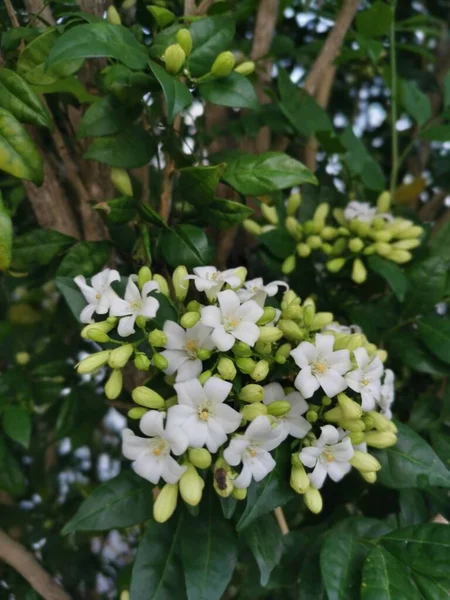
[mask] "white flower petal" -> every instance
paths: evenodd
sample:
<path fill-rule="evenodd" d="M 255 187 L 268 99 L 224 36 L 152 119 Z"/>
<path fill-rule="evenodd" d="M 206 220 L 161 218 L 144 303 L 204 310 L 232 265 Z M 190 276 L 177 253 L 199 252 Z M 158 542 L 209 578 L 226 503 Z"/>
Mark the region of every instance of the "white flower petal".
<path fill-rule="evenodd" d="M 118 316 L 118 317 L 130 315 L 132 312 L 130 306 L 128 302 L 116 296 L 113 300 L 111 304 L 110 311 L 110 316 Z"/>
<path fill-rule="evenodd" d="M 87 304 L 81 312 L 79 318 L 81 322 L 87 324 L 94 323 L 93 315 L 95 311 L 96 307 L 92 304 Z"/>
<path fill-rule="evenodd" d="M 229 446 L 225 449 L 224 453 L 224 457 L 227 463 L 232 466 L 236 466 L 242 462 L 242 456 L 245 451 L 249 446 L 250 442 L 242 436 L 237 436 L 231 440 Z"/>
<path fill-rule="evenodd" d="M 136 458 L 148 448 L 148 440 L 144 438 L 135 435 L 133 431 L 129 429 L 125 429 L 122 434 L 122 452 L 125 457 L 131 460 L 136 460 Z"/>
<path fill-rule="evenodd" d="M 221 404 L 216 406 L 215 413 L 221 425 L 226 433 L 232 433 L 237 430 L 240 425 L 242 418 L 239 412 L 235 410 L 230 406 L 225 404 Z"/>
<path fill-rule="evenodd" d="M 326 425 L 321 427 L 321 433 L 320 437 L 318 441 L 318 447 L 322 447 L 326 445 L 333 445 L 338 443 L 339 439 L 339 434 L 338 429 L 331 425 Z"/>
<path fill-rule="evenodd" d="M 142 432 L 146 435 L 150 437 L 161 437 L 164 432 L 164 421 L 165 413 L 155 410 L 150 410 L 141 417 L 140 421 L 139 426 Z"/>
<path fill-rule="evenodd" d="M 195 409 L 191 406 L 178 404 L 173 406 L 169 408 L 167 414 L 167 418 L 166 431 L 172 434 L 172 430 L 176 430 L 181 427 L 182 428 L 184 424 L 192 415 L 196 414 Z"/>
<path fill-rule="evenodd" d="M 142 291 L 142 296 L 145 297 L 149 295 L 150 293 L 155 292 L 160 292 L 160 287 L 158 283 L 158 282 L 151 280 L 146 282 L 143 286 Z"/>
<path fill-rule="evenodd" d="M 197 405 L 207 402 L 207 398 L 199 379 L 193 379 L 188 381 L 174 384 L 174 387 L 177 393 L 179 404 L 184 404 L 195 408 Z"/>
<path fill-rule="evenodd" d="M 134 326 L 136 319 L 136 315 L 126 316 L 121 318 L 118 325 L 117 331 L 120 336 L 125 337 L 132 335 L 135 331 Z"/>
<path fill-rule="evenodd" d="M 236 316 L 243 321 L 246 322 L 256 323 L 262 316 L 265 310 L 260 306 L 253 300 L 249 300 L 237 308 L 236 312 Z"/>
<path fill-rule="evenodd" d="M 163 330 L 167 337 L 167 342 L 165 346 L 168 350 L 184 350 L 186 342 L 186 332 L 180 325 L 173 321 L 166 321 L 164 324 Z"/>
<path fill-rule="evenodd" d="M 290 419 L 289 416 L 285 421 L 285 426 L 289 435 L 299 439 L 303 439 L 310 430 L 312 426 L 305 418 L 299 416 L 294 419 Z"/>
<path fill-rule="evenodd" d="M 256 457 L 249 457 L 247 460 L 244 456 L 244 466 L 248 459 L 252 473 L 253 479 L 258 482 L 265 478 L 273 469 L 277 465 L 270 453 L 264 450 L 258 450 Z"/>
<path fill-rule="evenodd" d="M 327 466 L 328 474 L 333 481 L 337 482 L 341 480 L 351 469 L 351 465 L 347 462 L 341 462 L 337 460 L 330 462 Z"/>
<path fill-rule="evenodd" d="M 222 323 L 222 313 L 220 309 L 216 306 L 206 306 L 201 309 L 201 322 L 203 325 L 215 328 Z"/>
<path fill-rule="evenodd" d="M 316 462 L 322 451 L 321 448 L 313 447 L 304 447 L 299 454 L 299 458 L 302 463 L 309 468 L 313 468 L 315 466 Z"/>
<path fill-rule="evenodd" d="M 251 469 L 248 465 L 244 464 L 240 474 L 233 482 L 234 486 L 239 489 L 248 488 L 251 482 L 252 478 L 252 473 Z"/>
<path fill-rule="evenodd" d="M 186 471 L 186 467 L 179 465 L 175 459 L 170 456 L 168 456 L 162 465 L 161 476 L 166 482 L 170 484 L 174 484 L 178 482 L 182 474 Z"/>
<path fill-rule="evenodd" d="M 334 340 L 334 336 L 321 334 L 316 334 L 315 339 L 315 346 L 319 355 L 323 356 L 327 356 L 333 353 Z"/>
<path fill-rule="evenodd" d="M 183 425 L 183 430 L 187 435 L 189 439 L 189 445 L 195 448 L 199 448 L 204 446 L 206 442 L 208 434 L 208 426 L 206 421 L 199 419 L 197 413 L 188 418 Z"/>
<path fill-rule="evenodd" d="M 188 361 L 191 362 L 188 355 L 185 351 L 181 350 L 166 350 L 160 353 L 167 359 L 168 363 L 168 367 L 164 371 L 166 374 L 171 375 L 178 371 L 182 365 Z"/>
<path fill-rule="evenodd" d="M 327 475 L 327 470 L 325 466 L 319 461 L 318 461 L 313 471 L 309 476 L 311 483 L 316 489 L 320 489 L 322 487 Z"/>
<path fill-rule="evenodd" d="M 176 382 L 182 382 L 197 378 L 201 374 L 202 370 L 202 362 L 198 359 L 192 360 L 187 358 L 178 369 L 176 378 Z"/>
<path fill-rule="evenodd" d="M 237 339 L 253 347 L 258 339 L 260 334 L 259 327 L 253 322 L 246 321 L 240 323 L 233 331 L 233 336 Z"/>
<path fill-rule="evenodd" d="M 285 394 L 282 386 L 278 382 L 274 382 L 264 386 L 264 396 L 263 400 L 264 404 L 268 405 L 275 401 L 285 400 Z"/>
<path fill-rule="evenodd" d="M 152 453 L 147 453 L 145 454 L 141 454 L 132 465 L 135 472 L 140 476 L 146 479 L 156 485 L 160 480 L 165 460 L 163 459 L 158 460 Z"/>
<path fill-rule="evenodd" d="M 358 368 L 362 370 L 365 370 L 369 363 L 369 357 L 366 349 L 362 347 L 355 349 L 353 352 Z"/>
<path fill-rule="evenodd" d="M 226 332 L 223 325 L 218 325 L 220 326 L 216 326 L 211 335 L 211 339 L 219 351 L 225 352 L 231 349 L 235 342 L 235 337 L 231 334 Z"/>
<path fill-rule="evenodd" d="M 144 300 L 142 308 L 140 314 L 148 319 L 154 318 L 156 315 L 159 308 L 159 301 L 153 297 L 149 297 Z"/>
<path fill-rule="evenodd" d="M 272 430 L 270 421 L 267 417 L 262 415 L 253 420 L 248 426 L 245 433 L 245 437 L 249 440 L 264 441 L 271 436 Z"/>
<path fill-rule="evenodd" d="M 235 315 L 240 305 L 239 298 L 235 292 L 231 290 L 227 290 L 218 293 L 217 296 L 218 301 L 221 311 L 224 316 L 228 316 Z"/>
<path fill-rule="evenodd" d="M 322 388 L 327 396 L 331 398 L 338 394 L 342 392 L 347 388 L 347 384 L 345 380 L 336 370 L 328 369 L 325 373 L 320 375 L 317 373 L 316 377 Z"/>
<path fill-rule="evenodd" d="M 139 289 L 134 280 L 135 279 L 132 275 L 129 276 L 124 296 L 125 300 L 129 303 L 135 302 L 140 303 L 142 299 Z"/>
<path fill-rule="evenodd" d="M 307 367 L 301 369 L 294 382 L 295 387 L 300 391 L 304 398 L 308 399 L 319 389 L 320 385 L 318 381 L 315 376 L 311 374 L 311 369 L 308 365 Z"/>
<path fill-rule="evenodd" d="M 296 364 L 302 369 L 315 362 L 317 358 L 317 350 L 315 346 L 309 342 L 301 342 L 290 354 L 293 358 Z"/>
<path fill-rule="evenodd" d="M 330 367 L 337 372 L 342 375 L 348 371 L 352 368 L 349 351 L 345 349 L 334 352 L 326 358 L 328 358 L 327 362 Z"/>
<path fill-rule="evenodd" d="M 350 439 L 347 437 L 340 442 L 333 445 L 333 455 L 335 456 L 336 460 L 346 462 L 350 460 L 354 456 L 354 451 L 353 446 Z"/>
<path fill-rule="evenodd" d="M 216 377 L 211 377 L 204 383 L 204 392 L 206 396 L 209 400 L 215 404 L 222 403 L 228 396 L 232 388 L 232 384 Z"/>
<path fill-rule="evenodd" d="M 221 425 L 214 417 L 210 417 L 207 422 L 207 430 L 205 442 L 206 448 L 212 453 L 217 452 L 218 448 L 226 442 L 228 438 Z"/>

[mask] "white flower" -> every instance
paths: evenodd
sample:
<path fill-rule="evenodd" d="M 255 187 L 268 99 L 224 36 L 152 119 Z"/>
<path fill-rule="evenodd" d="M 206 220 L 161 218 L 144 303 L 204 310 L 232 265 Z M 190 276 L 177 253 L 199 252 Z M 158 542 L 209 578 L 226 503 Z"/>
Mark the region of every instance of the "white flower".
<path fill-rule="evenodd" d="M 312 446 L 303 448 L 299 455 L 300 460 L 306 467 L 314 469 L 309 475 L 312 485 L 317 489 L 321 488 L 327 475 L 336 482 L 342 479 L 351 469 L 349 461 L 354 454 L 354 450 L 350 438 L 346 437 L 342 439 L 344 432 L 331 425 L 326 425 L 321 428 L 321 434 L 318 440 L 314 441 Z"/>
<path fill-rule="evenodd" d="M 349 372 L 345 375 L 345 379 L 349 387 L 354 391 L 361 394 L 362 402 L 362 409 L 365 411 L 373 410 L 375 407 L 375 402 L 380 399 L 381 378 L 383 371 L 383 366 L 379 357 L 376 355 L 370 360 L 366 349 L 361 347 L 353 351 L 358 368 Z"/>
<path fill-rule="evenodd" d="M 259 329 L 256 323 L 261 317 L 264 311 L 255 301 L 251 300 L 244 302 L 241 306 L 239 298 L 236 293 L 230 290 L 218 293 L 217 297 L 220 308 L 216 306 L 208 306 L 201 309 L 201 322 L 205 325 L 213 328 L 211 339 L 220 351 L 229 351 L 237 339 L 253 347 L 259 336 Z"/>
<path fill-rule="evenodd" d="M 74 281 L 80 289 L 88 304 L 82 311 L 80 315 L 80 321 L 83 323 L 94 323 L 93 316 L 94 312 L 98 314 L 105 314 L 109 312 L 112 300 L 117 296 L 111 287 L 111 283 L 115 281 L 120 281 L 120 276 L 117 270 L 106 269 L 94 275 L 91 279 L 91 286 L 87 285 L 86 281 L 84 276 L 80 275 L 74 278 Z"/>
<path fill-rule="evenodd" d="M 394 387 L 395 377 L 393 371 L 389 369 L 386 369 L 383 383 L 381 387 L 380 399 L 378 401 L 382 414 L 391 420 L 392 416 L 391 406 L 394 401 L 395 395 L 395 391 Z"/>
<path fill-rule="evenodd" d="M 133 468 L 136 473 L 154 484 L 158 483 L 161 478 L 168 483 L 176 483 L 187 468 L 180 466 L 170 454 L 171 450 L 176 455 L 182 454 L 187 448 L 187 438 L 183 431 L 164 429 L 163 420 L 166 413 L 158 411 L 149 411 L 140 419 L 140 430 L 150 438 L 144 438 L 137 436 L 129 429 L 125 429 L 122 436 L 122 450 L 125 457 L 134 461 Z"/>
<path fill-rule="evenodd" d="M 191 447 L 200 448 L 206 445 L 207 449 L 211 452 L 216 452 L 221 445 L 227 440 L 227 434 L 233 432 L 239 427 L 241 420 L 241 415 L 230 406 L 224 403 L 230 392 L 232 384 L 215 377 L 211 377 L 206 382 L 203 387 L 197 378 L 188 381 L 175 384 L 174 387 L 178 395 L 178 404 L 169 408 L 168 413 L 168 428 L 180 428 L 186 433 Z"/>
<path fill-rule="evenodd" d="M 228 284 L 231 288 L 235 288 L 241 285 L 241 279 L 236 274 L 237 269 L 229 269 L 221 272 L 212 266 L 207 266 L 205 267 L 197 267 L 193 269 L 194 275 L 187 276 L 187 279 L 193 279 L 196 289 L 201 292 L 205 292 L 207 298 L 211 301 L 215 299 L 222 288 L 224 284 Z"/>
<path fill-rule="evenodd" d="M 262 480 L 266 475 L 272 471 L 276 464 L 275 460 L 270 456 L 270 451 L 277 447 L 281 442 L 280 437 L 277 432 L 273 429 L 269 420 L 266 416 L 259 416 L 251 422 L 243 435 L 238 435 L 232 439 L 228 447 L 224 452 L 224 458 L 231 466 L 238 466 L 242 461 L 243 467 L 240 474 L 233 482 L 234 486 L 238 488 L 246 488 L 250 485 L 252 478 L 257 482 Z"/>
<path fill-rule="evenodd" d="M 279 417 L 271 417 L 277 425 L 276 430 L 280 436 L 282 442 L 289 434 L 293 437 L 303 439 L 311 428 L 311 424 L 302 416 L 308 409 L 308 405 L 301 394 L 295 391 L 286 395 L 281 384 L 274 382 L 264 386 L 264 396 L 263 400 L 264 404 L 269 405 L 276 401 L 287 401 L 291 406 L 289 412 Z"/>
<path fill-rule="evenodd" d="M 242 288 L 237 291 L 237 293 L 242 303 L 251 299 L 257 302 L 260 306 L 264 306 L 267 296 L 271 297 L 277 295 L 279 286 L 282 286 L 289 290 L 288 284 L 282 281 L 274 281 L 266 285 L 264 283 L 262 278 L 255 278 L 255 279 L 245 282 Z"/>
<path fill-rule="evenodd" d="M 211 350 L 215 347 L 210 336 L 212 329 L 203 325 L 199 322 L 191 328 L 186 330 L 176 323 L 172 321 L 166 321 L 164 325 L 163 330 L 167 337 L 166 350 L 161 353 L 168 360 L 168 366 L 164 373 L 171 375 L 177 372 L 176 381 L 180 382 L 198 377 L 202 371 L 202 363 L 197 357 L 196 351 L 202 348 Z"/>
<path fill-rule="evenodd" d="M 370 205 L 369 203 L 356 201 L 350 201 L 344 210 L 344 218 L 348 220 L 356 219 L 360 221 L 370 223 L 377 215 L 377 208 Z"/>
<path fill-rule="evenodd" d="M 120 321 L 118 327 L 118 332 L 120 336 L 127 337 L 135 332 L 134 325 L 137 317 L 142 316 L 148 319 L 155 317 L 159 307 L 158 299 L 151 297 L 147 295 L 154 291 L 159 291 L 159 284 L 154 281 L 149 281 L 145 283 L 141 293 L 136 283 L 137 279 L 137 275 L 131 275 L 128 280 L 125 292 L 125 300 L 115 296 L 111 304 L 110 316 L 123 317 Z"/>
<path fill-rule="evenodd" d="M 332 335 L 315 334 L 315 346 L 309 342 L 301 342 L 291 353 L 297 366 L 301 369 L 295 380 L 295 386 L 305 398 L 310 398 L 321 386 L 327 396 L 332 397 L 346 389 L 348 385 L 342 375 L 352 368 L 348 350 L 333 351 L 334 339 Z"/>

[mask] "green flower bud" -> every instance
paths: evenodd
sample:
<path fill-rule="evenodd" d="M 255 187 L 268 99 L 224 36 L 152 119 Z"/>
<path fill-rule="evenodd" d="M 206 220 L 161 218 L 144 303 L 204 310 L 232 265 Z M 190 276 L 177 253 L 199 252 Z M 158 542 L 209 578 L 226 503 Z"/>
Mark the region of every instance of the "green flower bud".
<path fill-rule="evenodd" d="M 202 385 L 210 378 L 213 374 L 211 370 L 209 370 L 201 373 L 200 377 L 199 375 L 199 380 Z"/>
<path fill-rule="evenodd" d="M 142 315 L 138 315 L 136 319 L 136 326 L 140 329 L 145 330 L 146 326 L 147 318 Z"/>
<path fill-rule="evenodd" d="M 279 347 L 275 355 L 275 361 L 279 364 L 284 364 L 289 356 L 292 349 L 291 345 L 286 343 Z"/>
<path fill-rule="evenodd" d="M 419 246 L 421 242 L 418 238 L 414 238 L 416 239 L 407 239 L 396 242 L 392 244 L 392 248 L 395 250 L 410 250 L 415 248 Z"/>
<path fill-rule="evenodd" d="M 193 300 L 189 302 L 186 307 L 187 312 L 200 312 L 202 307 L 202 305 L 197 301 Z"/>
<path fill-rule="evenodd" d="M 286 203 L 286 211 L 289 216 L 296 214 L 296 213 L 299 208 L 301 204 L 302 198 L 300 193 L 294 193 L 289 196 L 289 197 Z"/>
<path fill-rule="evenodd" d="M 304 494 L 310 486 L 310 481 L 308 476 L 302 464 L 297 460 L 295 465 L 293 464 L 291 469 L 290 482 L 291 487 L 296 493 L 300 494 Z"/>
<path fill-rule="evenodd" d="M 192 328 L 200 319 L 200 313 L 198 312 L 190 311 L 192 312 L 187 312 L 181 317 L 180 322 L 181 326 L 185 328 L 186 329 Z"/>
<path fill-rule="evenodd" d="M 361 284 L 365 282 L 367 278 L 367 271 L 363 263 L 360 259 L 356 258 L 353 263 L 352 272 L 351 277 L 354 282 L 358 284 Z"/>
<path fill-rule="evenodd" d="M 173 273 L 172 280 L 176 298 L 181 302 L 183 302 L 187 295 L 189 288 L 189 280 L 185 278 L 188 276 L 188 272 L 185 266 L 178 266 Z"/>
<path fill-rule="evenodd" d="M 148 336 L 148 341 L 151 346 L 158 347 L 165 347 L 167 343 L 167 336 L 162 330 L 156 329 L 152 331 L 151 331 Z"/>
<path fill-rule="evenodd" d="M 107 363 L 110 355 L 110 351 L 106 350 L 91 355 L 79 362 L 76 368 L 79 374 L 90 374 L 95 372 Z"/>
<path fill-rule="evenodd" d="M 412 257 L 411 253 L 409 251 L 396 249 L 391 249 L 390 253 L 387 256 L 388 259 L 398 264 L 403 264 L 410 261 Z"/>
<path fill-rule="evenodd" d="M 359 238 L 353 238 L 348 241 L 348 246 L 351 252 L 356 253 L 360 252 L 364 247 L 364 242 Z"/>
<path fill-rule="evenodd" d="M 107 9 L 107 22 L 113 25 L 121 25 L 121 19 L 119 14 L 114 5 L 110 5 Z"/>
<path fill-rule="evenodd" d="M 375 472 L 360 472 L 361 475 L 365 481 L 372 484 L 376 482 L 377 478 L 377 473 Z"/>
<path fill-rule="evenodd" d="M 233 490 L 233 484 L 230 475 L 230 469 L 228 465 L 223 458 L 219 458 L 216 462 L 214 466 L 214 473 L 213 486 L 217 494 L 222 497 L 225 498 L 230 496 Z"/>
<path fill-rule="evenodd" d="M 167 297 L 170 297 L 169 287 L 166 279 L 162 276 L 158 274 L 154 274 L 153 280 L 157 283 L 158 283 L 160 289 L 160 293 Z"/>
<path fill-rule="evenodd" d="M 306 420 L 310 423 L 314 423 L 318 420 L 319 416 L 317 412 L 314 410 L 308 410 L 306 414 Z"/>
<path fill-rule="evenodd" d="M 320 491 L 316 489 L 311 485 L 305 489 L 304 496 L 303 496 L 305 504 L 310 511 L 315 514 L 319 514 L 322 510 L 323 506 L 323 502 L 322 497 Z"/>
<path fill-rule="evenodd" d="M 233 488 L 232 494 L 231 494 L 233 498 L 235 498 L 237 500 L 244 500 L 247 496 L 247 488 Z"/>
<path fill-rule="evenodd" d="M 232 52 L 228 51 L 220 53 L 215 60 L 211 68 L 211 74 L 215 77 L 220 78 L 227 77 L 232 72 L 235 65 L 235 58 Z"/>
<path fill-rule="evenodd" d="M 396 234 L 396 237 L 400 239 L 416 238 L 420 237 L 423 233 L 423 228 L 419 226 L 411 226 L 401 231 Z"/>
<path fill-rule="evenodd" d="M 288 216 L 285 220 L 285 227 L 289 234 L 297 241 L 301 240 L 302 234 L 302 230 L 301 226 L 299 222 L 296 218 L 292 216 Z"/>
<path fill-rule="evenodd" d="M 174 405 L 178 404 L 178 399 L 177 395 L 173 395 L 165 401 L 165 410 L 167 410 L 172 406 L 176 406 Z"/>
<path fill-rule="evenodd" d="M 347 342 L 346 348 L 351 351 L 352 351 L 362 346 L 364 346 L 365 341 L 365 336 L 361 334 L 353 334 L 349 336 L 348 344 Z"/>
<path fill-rule="evenodd" d="M 139 420 L 142 416 L 148 412 L 148 409 L 141 407 L 134 407 L 128 411 L 127 416 L 131 419 L 135 420 Z"/>
<path fill-rule="evenodd" d="M 138 286 L 141 291 L 145 284 L 146 283 L 152 280 L 152 273 L 149 267 L 145 266 L 144 266 L 139 269 L 138 276 Z"/>
<path fill-rule="evenodd" d="M 296 266 L 296 259 L 295 255 L 291 255 L 286 258 L 282 264 L 281 269 L 282 273 L 286 275 L 290 274 L 291 273 L 295 270 Z"/>
<path fill-rule="evenodd" d="M 261 235 L 262 233 L 262 229 L 260 225 L 255 221 L 251 219 L 245 219 L 242 223 L 242 225 L 247 232 L 252 235 L 257 236 Z"/>
<path fill-rule="evenodd" d="M 322 239 L 317 235 L 313 236 L 309 236 L 306 240 L 306 244 L 312 249 L 318 249 L 321 247 L 322 243 Z"/>
<path fill-rule="evenodd" d="M 252 348 L 247 344 L 243 342 L 239 341 L 240 342 L 235 342 L 235 343 L 232 349 L 233 354 L 241 358 L 248 358 L 252 356 L 253 352 Z"/>
<path fill-rule="evenodd" d="M 387 351 L 383 349 L 380 349 L 376 351 L 376 353 L 380 359 L 383 364 L 387 359 L 388 357 L 388 355 Z"/>
<path fill-rule="evenodd" d="M 132 392 L 132 398 L 135 403 L 148 408 L 153 409 L 160 410 L 165 408 L 165 403 L 163 398 L 157 393 L 149 388 L 145 386 L 137 386 Z"/>
<path fill-rule="evenodd" d="M 269 326 L 259 327 L 260 334 L 258 340 L 259 342 L 268 343 L 272 343 L 277 341 L 283 337 L 283 332 L 277 327 Z"/>
<path fill-rule="evenodd" d="M 276 417 L 280 417 L 286 415 L 292 408 L 291 404 L 287 401 L 282 400 L 278 400 L 271 403 L 267 406 L 267 410 L 268 414 Z"/>
<path fill-rule="evenodd" d="M 328 203 L 320 203 L 316 209 L 313 215 L 313 221 L 323 223 L 328 215 L 330 208 L 330 207 Z"/>
<path fill-rule="evenodd" d="M 358 431 L 364 431 L 366 426 L 365 425 L 364 421 L 361 419 L 348 419 L 344 418 L 339 421 L 339 425 L 343 428 L 353 432 Z"/>
<path fill-rule="evenodd" d="M 361 472 L 372 472 L 377 471 L 381 469 L 381 465 L 377 459 L 371 455 L 365 452 L 354 450 L 354 455 L 349 461 L 352 466 Z"/>
<path fill-rule="evenodd" d="M 209 468 L 212 462 L 212 457 L 210 453 L 207 449 L 203 448 L 194 448 L 189 450 L 188 454 L 189 460 L 194 466 L 201 469 L 205 469 Z"/>
<path fill-rule="evenodd" d="M 364 442 L 364 436 L 365 436 L 364 432 L 360 431 L 358 432 L 351 432 L 348 437 L 349 437 L 351 441 L 354 446 L 358 445 Z"/>
<path fill-rule="evenodd" d="M 166 483 L 158 494 L 153 506 L 153 517 L 156 522 L 160 523 L 164 523 L 172 516 L 176 509 L 178 497 L 178 484 L 170 484 Z"/>
<path fill-rule="evenodd" d="M 338 233 L 336 228 L 328 226 L 325 226 L 320 233 L 321 238 L 328 241 L 335 239 Z"/>
<path fill-rule="evenodd" d="M 248 384 L 242 388 L 239 394 L 239 399 L 244 402 L 250 403 L 261 402 L 264 397 L 264 389 L 262 386 L 255 384 Z"/>
<path fill-rule="evenodd" d="M 340 393 L 337 397 L 338 403 L 342 411 L 343 415 L 345 419 L 359 419 L 362 415 L 362 409 L 360 405 L 344 393 Z"/>
<path fill-rule="evenodd" d="M 393 237 L 391 232 L 386 230 L 381 230 L 383 231 L 378 231 L 372 232 L 372 237 L 375 241 L 382 242 L 390 242 L 392 238 Z"/>
<path fill-rule="evenodd" d="M 163 55 L 162 59 L 165 63 L 166 71 L 172 75 L 177 75 L 183 66 L 186 59 L 186 55 L 183 49 L 179 43 L 168 46 L 165 51 Z"/>
<path fill-rule="evenodd" d="M 313 323 L 315 316 L 315 306 L 311 305 L 305 306 L 304 304 L 303 316 L 304 322 L 306 327 L 311 327 Z"/>
<path fill-rule="evenodd" d="M 168 361 L 164 355 L 159 353 L 154 353 L 153 356 L 152 361 L 154 366 L 158 369 L 163 371 L 168 368 Z"/>
<path fill-rule="evenodd" d="M 109 366 L 114 369 L 119 369 L 124 368 L 134 351 L 134 347 L 133 344 L 125 344 L 118 347 L 111 351 L 110 352 L 108 362 Z"/>
<path fill-rule="evenodd" d="M 333 322 L 333 314 L 329 312 L 318 312 L 313 318 L 310 328 L 311 331 L 314 331 L 322 329 L 328 325 Z"/>
<path fill-rule="evenodd" d="M 186 57 L 190 55 L 192 50 L 192 37 L 189 30 L 185 28 L 181 28 L 183 29 L 178 30 L 176 34 L 176 40 L 183 50 L 186 56 Z"/>
<path fill-rule="evenodd" d="M 395 424 L 389 419 L 380 413 L 374 411 L 370 411 L 364 414 L 365 418 L 370 417 L 371 426 L 381 432 L 385 431 L 389 431 L 395 433 L 397 433 L 398 430 Z"/>
<path fill-rule="evenodd" d="M 106 397 L 110 400 L 116 399 L 120 394 L 122 390 L 123 379 L 121 370 L 113 370 L 106 384 L 104 389 Z"/>
<path fill-rule="evenodd" d="M 339 208 L 332 209 L 332 213 L 334 218 L 339 224 L 343 226 L 346 225 L 347 221 L 344 216 L 344 210 Z"/>
<path fill-rule="evenodd" d="M 249 358 L 237 358 L 235 362 L 237 367 L 243 373 L 248 374 L 252 373 L 256 366 L 256 362 L 253 359 Z"/>
<path fill-rule="evenodd" d="M 81 332 L 81 337 L 85 339 L 93 339 L 93 341 L 100 341 L 101 344 L 103 341 L 94 339 L 90 337 L 90 334 L 93 330 L 96 337 L 99 332 L 106 334 L 114 328 L 115 323 L 111 323 L 107 321 L 98 322 L 91 324 L 86 325 Z M 106 336 L 107 340 L 108 341 L 110 336 Z"/>
<path fill-rule="evenodd" d="M 276 208 L 263 203 L 261 203 L 261 212 L 265 219 L 270 223 L 274 225 L 277 225 L 279 221 L 278 214 Z"/>
<path fill-rule="evenodd" d="M 272 354 L 273 343 L 265 342 L 258 340 L 255 344 L 254 349 L 255 353 L 264 356 L 268 356 Z"/>
<path fill-rule="evenodd" d="M 301 320 L 303 317 L 303 309 L 300 305 L 296 305 L 292 304 L 286 308 L 282 311 L 282 315 L 283 319 L 294 320 Z"/>
<path fill-rule="evenodd" d="M 382 217 L 376 217 L 371 223 L 372 228 L 373 228 L 378 231 L 380 231 L 386 228 L 386 224 L 387 224 L 384 218 Z"/>
<path fill-rule="evenodd" d="M 218 372 L 224 380 L 233 381 L 237 374 L 236 368 L 232 360 L 228 357 L 222 356 L 219 360 L 217 367 Z"/>
<path fill-rule="evenodd" d="M 301 301 L 299 297 L 297 295 L 293 290 L 286 290 L 288 291 L 284 292 L 281 304 L 281 309 L 284 310 L 290 306 L 293 305 L 300 305 Z"/>
<path fill-rule="evenodd" d="M 375 245 L 376 252 L 381 256 L 383 257 L 387 257 L 390 253 L 392 249 L 391 245 L 389 243 L 383 242 L 377 242 Z"/>
<path fill-rule="evenodd" d="M 18 365 L 23 366 L 27 365 L 30 361 L 30 354 L 27 352 L 19 352 L 15 354 L 15 360 Z"/>
<path fill-rule="evenodd" d="M 379 213 L 385 213 L 389 211 L 390 210 L 391 200 L 391 195 L 389 191 L 384 191 L 386 192 L 381 193 L 377 200 L 377 209 Z"/>
<path fill-rule="evenodd" d="M 280 319 L 277 325 L 280 330 L 282 331 L 286 338 L 295 341 L 301 341 L 304 337 L 304 332 L 300 328 L 293 320 L 287 319 Z"/>
<path fill-rule="evenodd" d="M 235 67 L 234 71 L 244 76 L 248 76 L 252 74 L 255 70 L 255 63 L 252 61 L 246 61 Z"/>
<path fill-rule="evenodd" d="M 302 258 L 306 258 L 307 257 L 311 254 L 311 250 L 310 246 L 305 243 L 298 243 L 296 247 L 297 254 Z"/>
<path fill-rule="evenodd" d="M 263 403 L 259 402 L 249 404 L 245 405 L 239 412 L 246 421 L 251 421 L 260 416 L 264 416 L 268 414 L 268 409 Z"/>
<path fill-rule="evenodd" d="M 330 406 L 332 404 L 332 400 L 328 397 L 327 396 L 323 396 L 321 400 L 321 404 L 324 406 Z"/>
<path fill-rule="evenodd" d="M 342 420 L 344 417 L 342 409 L 338 406 L 327 411 L 324 415 L 325 420 L 329 423 L 336 423 Z"/>
<path fill-rule="evenodd" d="M 204 486 L 204 482 L 197 472 L 193 464 L 187 462 L 186 466 L 186 470 L 181 477 L 179 481 L 179 489 L 182 499 L 188 504 L 192 506 L 196 506 L 200 503 L 202 496 Z"/>
<path fill-rule="evenodd" d="M 267 376 L 269 372 L 269 368 L 270 366 L 268 361 L 262 358 L 256 365 L 254 369 L 250 374 L 250 375 L 253 380 L 258 382 L 264 380 Z"/>
<path fill-rule="evenodd" d="M 334 258 L 336 259 L 332 259 L 326 263 L 326 267 L 328 271 L 332 273 L 336 273 L 340 271 L 344 266 L 346 262 L 346 258 Z"/>
<path fill-rule="evenodd" d="M 126 196 L 133 196 L 132 184 L 129 176 L 126 170 L 121 168 L 111 168 L 110 174 L 111 180 L 115 188 L 122 194 Z M 109 8 L 113 8 L 112 4 Z"/>
<path fill-rule="evenodd" d="M 264 308 L 264 311 L 262 316 L 257 322 L 258 325 L 265 325 L 271 322 L 275 319 L 276 315 L 276 309 L 272 307 L 268 306 Z"/>

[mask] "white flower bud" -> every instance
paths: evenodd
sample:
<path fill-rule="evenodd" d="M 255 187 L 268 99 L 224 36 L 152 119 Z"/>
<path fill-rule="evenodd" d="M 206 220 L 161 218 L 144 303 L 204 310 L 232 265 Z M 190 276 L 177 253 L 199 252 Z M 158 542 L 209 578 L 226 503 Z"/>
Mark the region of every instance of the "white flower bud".
<path fill-rule="evenodd" d="M 178 484 L 170 484 L 166 483 L 158 494 L 153 506 L 153 518 L 159 523 L 164 523 L 172 516 L 176 509 L 178 497 Z"/>

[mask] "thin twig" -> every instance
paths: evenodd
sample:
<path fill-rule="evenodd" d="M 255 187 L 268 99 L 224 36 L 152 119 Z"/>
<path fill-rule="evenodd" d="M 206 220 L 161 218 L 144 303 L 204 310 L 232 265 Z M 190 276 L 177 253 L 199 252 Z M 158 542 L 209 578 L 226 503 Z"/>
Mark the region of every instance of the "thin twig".
<path fill-rule="evenodd" d="M 8 15 L 14 28 L 19 28 L 20 26 L 19 22 L 16 15 L 15 11 L 10 0 L 4 0 L 7 12 Z"/>
<path fill-rule="evenodd" d="M 277 521 L 279 527 L 283 535 L 287 535 L 290 531 L 285 517 L 283 509 L 280 507 L 278 507 L 274 509 L 274 515 Z"/>

